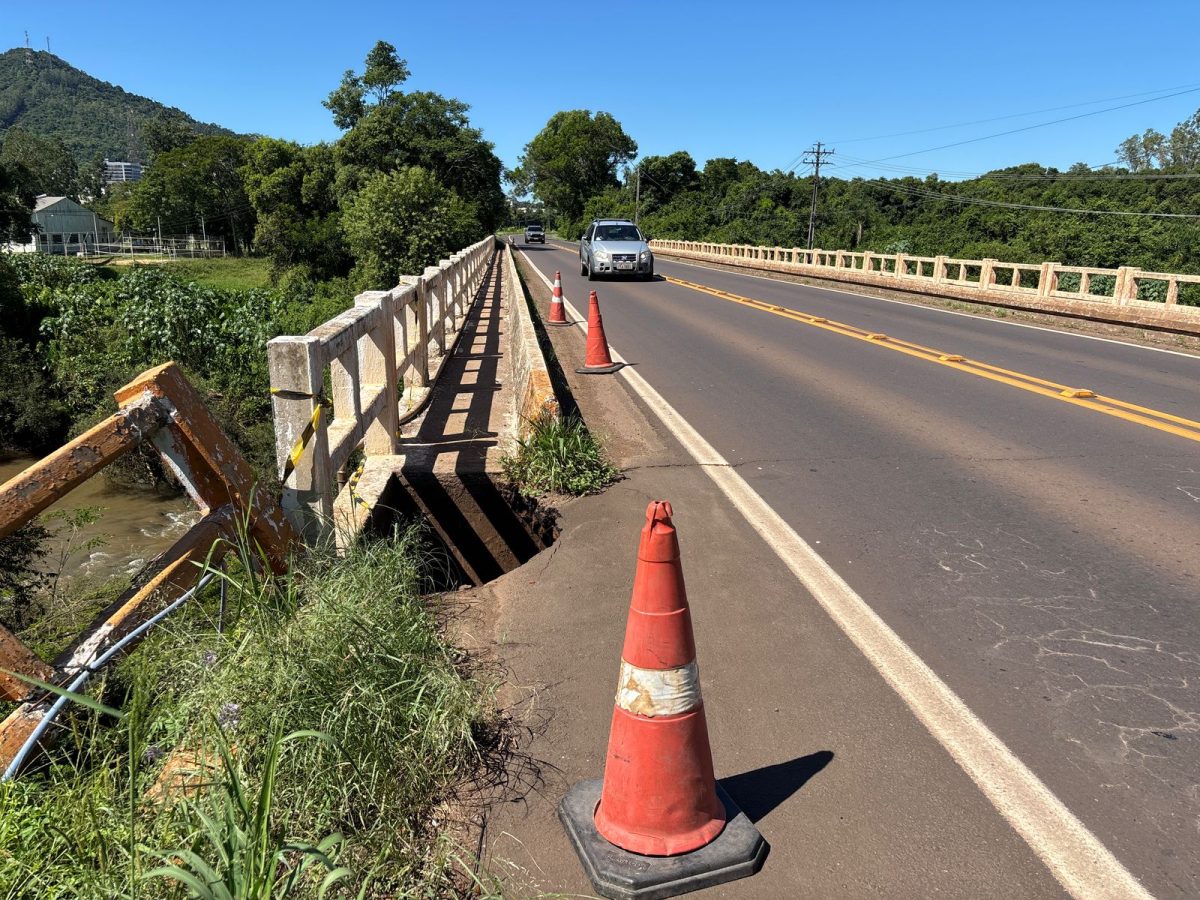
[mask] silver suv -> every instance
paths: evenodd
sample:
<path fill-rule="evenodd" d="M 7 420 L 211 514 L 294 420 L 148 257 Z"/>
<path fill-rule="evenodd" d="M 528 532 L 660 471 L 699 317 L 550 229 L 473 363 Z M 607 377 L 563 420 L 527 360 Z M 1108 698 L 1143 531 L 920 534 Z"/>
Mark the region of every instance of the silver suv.
<path fill-rule="evenodd" d="M 602 274 L 621 274 L 638 275 L 644 280 L 654 280 L 654 259 L 646 239 L 634 223 L 627 220 L 609 219 L 593 220 L 581 238 L 580 248 L 581 275 L 587 275 L 589 281 Z"/>

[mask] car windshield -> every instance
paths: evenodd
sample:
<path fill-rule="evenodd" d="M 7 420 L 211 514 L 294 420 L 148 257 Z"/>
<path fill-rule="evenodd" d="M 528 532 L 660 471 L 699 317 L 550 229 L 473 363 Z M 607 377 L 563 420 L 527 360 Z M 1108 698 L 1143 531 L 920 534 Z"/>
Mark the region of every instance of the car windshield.
<path fill-rule="evenodd" d="M 535 232 L 543 230 L 541 226 L 528 226 L 526 230 Z"/>
<path fill-rule="evenodd" d="M 594 239 L 600 241 L 642 241 L 641 235 L 636 227 L 632 225 L 598 225 L 596 230 Z"/>

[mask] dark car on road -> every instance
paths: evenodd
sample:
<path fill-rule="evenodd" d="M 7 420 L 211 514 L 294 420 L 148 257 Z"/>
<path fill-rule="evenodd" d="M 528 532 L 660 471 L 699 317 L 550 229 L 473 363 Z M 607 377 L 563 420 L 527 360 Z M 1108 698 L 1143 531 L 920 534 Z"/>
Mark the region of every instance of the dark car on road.
<path fill-rule="evenodd" d="M 528 244 L 536 242 L 545 244 L 545 233 L 542 225 L 531 225 L 526 227 L 524 237 L 524 242 Z"/>
<path fill-rule="evenodd" d="M 590 281 L 599 275 L 621 274 L 636 275 L 645 280 L 654 280 L 654 259 L 646 238 L 634 223 L 627 220 L 603 219 L 591 222 L 580 241 L 581 275 L 586 275 Z"/>

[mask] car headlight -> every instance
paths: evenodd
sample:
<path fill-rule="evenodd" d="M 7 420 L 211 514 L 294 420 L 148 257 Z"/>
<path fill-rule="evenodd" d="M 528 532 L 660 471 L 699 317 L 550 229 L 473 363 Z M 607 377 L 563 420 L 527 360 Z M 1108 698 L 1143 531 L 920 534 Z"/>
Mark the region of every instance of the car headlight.
<path fill-rule="evenodd" d="M 651 251 L 649 249 L 641 251 L 640 256 L 640 260 L 643 261 L 650 259 L 651 255 Z"/>
<path fill-rule="evenodd" d="M 594 256 L 597 261 L 603 262 L 607 262 L 609 258 L 609 254 L 607 250 L 598 249 L 594 251 Z"/>

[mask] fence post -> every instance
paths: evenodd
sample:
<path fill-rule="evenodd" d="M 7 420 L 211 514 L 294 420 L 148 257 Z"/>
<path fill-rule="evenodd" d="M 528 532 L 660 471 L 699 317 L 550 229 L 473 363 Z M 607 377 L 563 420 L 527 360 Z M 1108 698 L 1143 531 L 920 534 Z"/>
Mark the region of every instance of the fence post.
<path fill-rule="evenodd" d="M 935 257 L 934 265 L 933 278 L 935 283 L 940 283 L 945 280 L 947 269 L 946 256 L 940 256 Z"/>
<path fill-rule="evenodd" d="M 1040 269 L 1038 287 L 1038 296 L 1043 297 L 1049 297 L 1057 288 L 1057 276 L 1056 267 L 1059 263 L 1051 262 L 1043 262 Z"/>
<path fill-rule="evenodd" d="M 268 341 L 268 356 L 275 427 L 277 467 L 282 483 L 282 506 L 293 526 L 311 545 L 331 532 L 334 491 L 330 466 L 328 439 L 322 402 L 324 390 L 324 367 L 319 338 L 306 336 L 282 336 Z"/>
<path fill-rule="evenodd" d="M 428 332 L 432 337 L 437 347 L 438 355 L 445 355 L 445 333 L 444 328 L 438 328 L 435 318 L 435 309 L 440 311 L 443 297 L 440 287 L 441 269 L 435 266 L 425 267 L 421 280 L 423 307 L 425 311 Z"/>
<path fill-rule="evenodd" d="M 897 278 L 902 277 L 907 275 L 907 263 L 905 255 L 901 253 L 896 253 L 894 261 L 894 274 Z"/>

